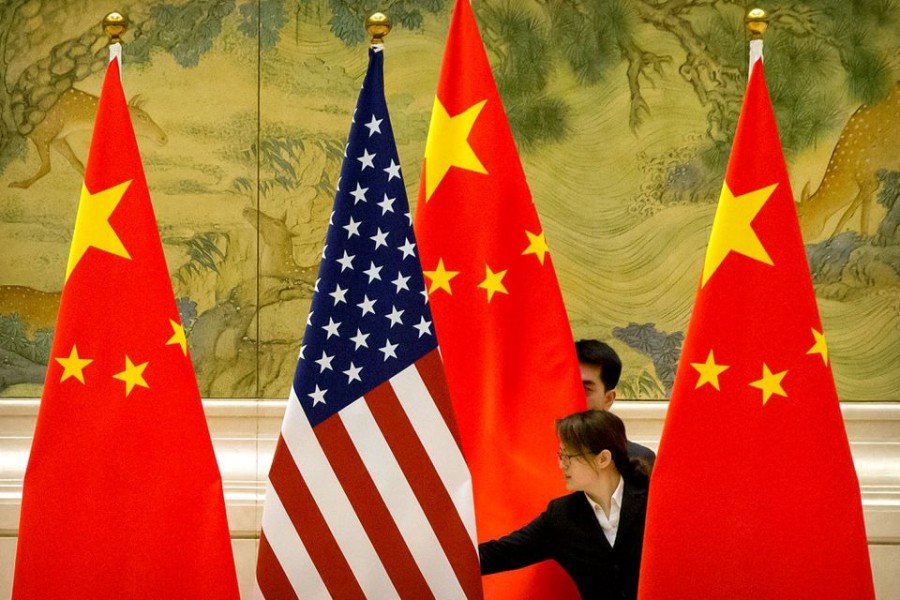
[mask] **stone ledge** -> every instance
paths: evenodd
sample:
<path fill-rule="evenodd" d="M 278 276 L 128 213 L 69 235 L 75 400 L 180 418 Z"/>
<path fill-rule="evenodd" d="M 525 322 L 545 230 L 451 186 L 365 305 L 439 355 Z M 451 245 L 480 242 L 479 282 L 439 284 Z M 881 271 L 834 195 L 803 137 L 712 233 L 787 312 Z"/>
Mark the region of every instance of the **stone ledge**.
<path fill-rule="evenodd" d="M 207 400 L 203 402 L 223 480 L 229 523 L 235 539 L 257 538 L 266 478 L 284 412 L 285 400 L 236 399 L 232 400 Z M 841 407 L 861 488 L 869 544 L 900 545 L 900 403 L 844 403 Z M 16 537 L 22 483 L 39 403 L 38 399 L 0 399 L 0 537 Z M 657 401 L 617 401 L 615 411 L 626 421 L 631 439 L 656 449 L 668 403 Z"/>

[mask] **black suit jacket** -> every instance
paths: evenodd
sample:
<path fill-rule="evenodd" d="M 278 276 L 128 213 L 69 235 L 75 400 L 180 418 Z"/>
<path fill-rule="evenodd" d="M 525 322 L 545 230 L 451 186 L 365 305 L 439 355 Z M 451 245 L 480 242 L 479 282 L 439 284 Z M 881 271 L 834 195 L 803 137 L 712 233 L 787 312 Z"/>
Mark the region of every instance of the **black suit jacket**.
<path fill-rule="evenodd" d="M 629 440 L 627 442 L 627 450 L 629 458 L 636 458 L 645 460 L 650 468 L 652 468 L 654 464 L 656 455 L 650 448 Z"/>
<path fill-rule="evenodd" d="M 488 574 L 525 567 L 549 559 L 557 561 L 573 579 L 582 597 L 588 599 L 636 599 L 647 502 L 647 485 L 625 481 L 620 518 L 614 547 L 610 546 L 584 493 L 576 492 L 551 501 L 545 511 L 526 526 L 502 538 L 479 544 L 481 573 Z"/>

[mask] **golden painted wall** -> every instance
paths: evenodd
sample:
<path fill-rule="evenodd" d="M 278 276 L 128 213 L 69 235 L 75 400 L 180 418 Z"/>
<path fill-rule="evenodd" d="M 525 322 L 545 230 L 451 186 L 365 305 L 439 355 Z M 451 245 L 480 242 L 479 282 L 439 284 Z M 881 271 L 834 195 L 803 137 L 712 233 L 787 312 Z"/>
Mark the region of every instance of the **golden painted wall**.
<path fill-rule="evenodd" d="M 452 4 L 449 0 L 394 0 L 379 4 L 350 0 L 4 0 L 0 13 L 0 396 L 40 396 L 106 53 L 99 21 L 113 8 L 126 13 L 133 23 L 124 40 L 124 80 L 183 322 L 186 328 L 203 396 L 286 398 L 303 330 L 351 115 L 367 61 L 362 20 L 376 8 L 386 10 L 396 24 L 386 43 L 385 85 L 409 197 L 414 203 L 430 113 Z M 575 336 L 610 340 L 626 362 L 620 392 L 629 399 L 667 397 L 694 297 L 746 76 L 745 2 L 622 0 L 474 0 L 475 9 L 551 248 Z M 769 3 L 772 20 L 766 39 L 766 69 L 799 212 L 841 400 L 900 400 L 900 5 L 886 1 L 790 0 Z"/>

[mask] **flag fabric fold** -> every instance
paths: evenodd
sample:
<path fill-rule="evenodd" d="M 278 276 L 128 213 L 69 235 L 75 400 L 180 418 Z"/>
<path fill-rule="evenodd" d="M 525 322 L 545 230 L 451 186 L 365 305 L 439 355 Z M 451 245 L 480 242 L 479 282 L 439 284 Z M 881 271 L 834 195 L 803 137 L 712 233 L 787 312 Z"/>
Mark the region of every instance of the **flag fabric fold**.
<path fill-rule="evenodd" d="M 525 176 L 469 1 L 457 1 L 451 22 L 426 145 L 415 223 L 437 331 L 464 452 L 473 477 L 479 541 L 494 539 L 526 524 L 545 508 L 549 500 L 565 491 L 557 462 L 554 420 L 585 407 L 571 331 L 544 233 Z M 520 571 L 484 578 L 485 595 L 492 598 L 558 598 L 576 594 L 574 586 L 555 564 L 548 563 Z"/>
<path fill-rule="evenodd" d="M 652 475 L 639 592 L 640 599 L 681 598 L 874 598 L 874 593 L 859 488 L 831 371 L 827 348 L 761 60 L 753 64 L 711 233 L 701 278 Z"/>
<path fill-rule="evenodd" d="M 292 598 L 481 598 L 481 590 L 474 531 L 471 479 L 462 455 L 431 316 L 383 86 L 383 45 L 370 47 L 369 65 L 354 115 L 297 368 L 271 470 L 263 513 L 256 579 L 258 597 L 282 600 Z"/>
<path fill-rule="evenodd" d="M 111 60 L 103 84 L 79 205 L 45 384 L 25 478 L 12 595 L 16 600 L 55 598 L 238 598 L 238 588 L 223 497 L 222 484 L 174 296 L 134 132 L 120 80 L 119 60 Z"/>

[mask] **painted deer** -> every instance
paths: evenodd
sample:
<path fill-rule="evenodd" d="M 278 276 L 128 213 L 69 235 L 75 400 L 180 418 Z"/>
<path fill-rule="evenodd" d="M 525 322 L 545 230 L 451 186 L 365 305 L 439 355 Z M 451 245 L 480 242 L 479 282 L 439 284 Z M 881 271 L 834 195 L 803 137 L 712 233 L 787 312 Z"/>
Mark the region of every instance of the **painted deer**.
<path fill-rule="evenodd" d="M 293 255 L 293 244 L 292 239 L 297 236 L 290 231 L 286 224 L 286 215 L 280 218 L 276 218 L 251 207 L 246 207 L 242 213 L 246 220 L 258 229 L 262 243 L 260 247 L 259 270 L 259 275 L 263 277 L 272 277 L 286 280 L 301 281 L 312 284 L 318 271 L 318 264 L 306 267 L 298 265 Z"/>
<path fill-rule="evenodd" d="M 0 285 L 0 315 L 18 314 L 26 326 L 26 333 L 30 336 L 38 329 L 51 329 L 55 326 L 60 302 L 61 292 L 47 292 L 24 286 L 12 285 Z"/>
<path fill-rule="evenodd" d="M 869 214 L 873 205 L 878 186 L 877 171 L 881 169 L 900 170 L 900 83 L 899 81 L 884 100 L 874 105 L 863 105 L 851 116 L 839 137 L 826 169 L 822 182 L 814 193 L 809 194 L 808 184 L 804 187 L 797 211 L 804 240 L 809 243 L 821 235 L 829 219 L 840 211 L 841 215 L 832 236 L 840 232 L 855 214 L 859 213 L 859 231 L 864 236 L 868 235 Z"/>
<path fill-rule="evenodd" d="M 10 182 L 9 187 L 27 188 L 51 171 L 51 148 L 67 159 L 72 166 L 83 175 L 85 166 L 73 151 L 67 139 L 71 134 L 81 131 L 91 131 L 97 110 L 99 97 L 70 87 L 46 114 L 45 118 L 36 126 L 28 136 L 37 148 L 41 163 L 39 169 L 32 177 L 20 181 Z M 165 132 L 158 126 L 142 108 L 143 102 L 139 95 L 129 100 L 129 110 L 136 134 L 148 137 L 160 145 L 166 144 L 168 140 Z"/>

